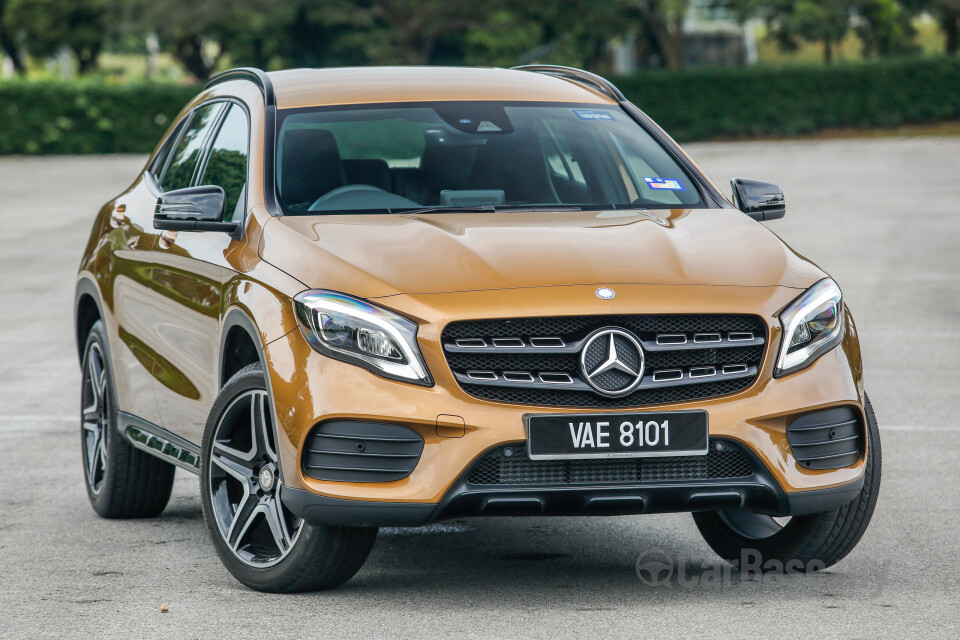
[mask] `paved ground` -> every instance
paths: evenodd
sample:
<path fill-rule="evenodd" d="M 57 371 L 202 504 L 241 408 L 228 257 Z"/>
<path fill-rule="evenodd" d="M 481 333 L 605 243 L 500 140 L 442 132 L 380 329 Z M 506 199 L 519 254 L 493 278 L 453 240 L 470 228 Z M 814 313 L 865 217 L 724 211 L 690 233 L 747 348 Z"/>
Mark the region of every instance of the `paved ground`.
<path fill-rule="evenodd" d="M 498 519 L 382 533 L 367 565 L 348 585 L 332 593 L 272 597 L 242 589 L 221 566 L 206 538 L 194 476 L 179 475 L 171 505 L 159 520 L 133 522 L 101 521 L 88 506 L 82 485 L 77 412 L 79 376 L 70 327 L 73 275 L 95 208 L 129 183 L 141 165 L 140 158 L 0 159 L 0 505 L 0 637 L 77 636 L 278 637 L 501 637 L 620 636 L 643 637 L 896 636 L 959 637 L 956 607 L 960 591 L 958 483 L 960 428 L 957 424 L 960 327 L 960 138 L 691 145 L 690 150 L 719 184 L 740 174 L 782 183 L 789 202 L 788 218 L 770 225 L 794 247 L 828 269 L 842 285 L 861 332 L 867 381 L 884 433 L 884 476 L 880 502 L 871 529 L 849 558 L 823 575 L 746 581 L 713 571 L 719 566 L 687 515 L 581 520 Z M 685 582 L 652 587 L 637 579 L 636 559 L 653 551 L 690 563 Z"/>

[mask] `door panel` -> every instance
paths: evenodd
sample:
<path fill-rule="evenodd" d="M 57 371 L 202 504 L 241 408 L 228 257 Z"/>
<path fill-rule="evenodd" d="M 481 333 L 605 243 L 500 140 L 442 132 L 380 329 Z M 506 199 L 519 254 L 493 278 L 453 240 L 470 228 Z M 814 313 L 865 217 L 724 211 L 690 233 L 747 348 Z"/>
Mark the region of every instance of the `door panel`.
<path fill-rule="evenodd" d="M 224 282 L 222 264 L 231 239 L 227 234 L 210 232 L 184 233 L 165 232 L 161 237 L 154 252 L 151 276 L 154 288 L 164 297 L 164 304 L 155 317 L 155 334 L 164 358 L 156 361 L 154 372 L 157 399 L 164 428 L 194 443 L 200 443 L 207 417 L 218 392 L 218 361 L 221 292 Z"/>
<path fill-rule="evenodd" d="M 152 224 L 153 214 L 157 200 L 142 178 L 130 191 L 117 199 L 110 223 L 111 230 L 108 235 L 113 263 L 113 281 L 108 302 L 113 308 L 119 340 L 112 341 L 118 347 L 112 351 L 119 408 L 156 424 L 161 423 L 156 401 L 152 374 L 156 353 L 152 320 L 163 301 L 153 292 L 150 269 L 150 254 L 157 240 Z"/>

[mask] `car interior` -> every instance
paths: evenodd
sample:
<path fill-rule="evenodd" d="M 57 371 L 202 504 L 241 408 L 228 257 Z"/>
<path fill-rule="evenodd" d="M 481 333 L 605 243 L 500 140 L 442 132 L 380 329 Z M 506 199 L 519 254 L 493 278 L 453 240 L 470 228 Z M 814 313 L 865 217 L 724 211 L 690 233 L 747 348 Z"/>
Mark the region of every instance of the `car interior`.
<path fill-rule="evenodd" d="M 415 128 L 397 126 L 397 140 L 392 140 L 389 129 L 383 135 L 385 118 L 377 112 L 364 122 L 362 114 L 353 110 L 348 121 L 339 122 L 325 112 L 329 122 L 305 119 L 294 126 L 281 126 L 278 142 L 278 182 L 281 206 L 288 213 L 380 212 L 428 207 L 471 208 L 504 205 L 512 207 L 562 205 L 613 207 L 618 205 L 654 207 L 673 206 L 699 201 L 698 192 L 674 160 L 636 125 L 626 131 L 641 138 L 638 143 L 616 130 L 605 133 L 600 123 L 515 115 L 510 122 L 491 114 L 488 120 L 466 117 L 452 123 L 447 119 L 404 123 Z M 667 175 L 685 185 L 676 191 L 655 191 L 645 186 L 645 177 Z M 464 122 L 475 123 L 474 127 L 496 127 L 497 131 L 465 130 Z"/>

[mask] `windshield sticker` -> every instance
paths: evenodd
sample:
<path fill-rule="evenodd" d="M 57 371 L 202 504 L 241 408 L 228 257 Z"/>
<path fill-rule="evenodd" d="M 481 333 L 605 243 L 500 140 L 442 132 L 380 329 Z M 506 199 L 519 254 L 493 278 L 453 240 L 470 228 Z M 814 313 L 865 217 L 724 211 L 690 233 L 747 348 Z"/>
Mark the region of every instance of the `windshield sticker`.
<path fill-rule="evenodd" d="M 579 119 L 591 121 L 614 121 L 613 115 L 605 111 L 578 109 L 573 109 L 572 111 Z"/>
<path fill-rule="evenodd" d="M 478 125 L 477 132 L 500 132 L 501 128 L 489 121 L 484 120 Z"/>
<path fill-rule="evenodd" d="M 684 191 L 686 190 L 682 183 L 678 180 L 658 177 L 645 177 L 644 180 L 650 189 L 659 190 Z"/>

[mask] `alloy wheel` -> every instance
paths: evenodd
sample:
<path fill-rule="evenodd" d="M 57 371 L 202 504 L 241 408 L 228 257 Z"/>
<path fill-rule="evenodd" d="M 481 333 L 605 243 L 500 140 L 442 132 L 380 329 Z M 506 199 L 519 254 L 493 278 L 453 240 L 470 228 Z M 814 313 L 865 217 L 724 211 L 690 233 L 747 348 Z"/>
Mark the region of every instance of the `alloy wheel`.
<path fill-rule="evenodd" d="M 105 362 L 100 345 L 93 341 L 88 348 L 83 374 L 82 397 L 82 442 L 83 462 L 87 484 L 92 494 L 97 495 L 101 491 L 106 471 L 107 449 L 107 439 L 109 435 L 110 415 Z"/>
<path fill-rule="evenodd" d="M 303 523 L 284 507 L 280 497 L 282 482 L 271 420 L 267 392 L 253 389 L 236 397 L 222 414 L 214 432 L 209 462 L 206 471 L 209 475 L 210 496 L 213 513 L 220 534 L 235 557 L 249 566 L 266 567 L 277 563 L 290 552 L 303 528 Z"/>

